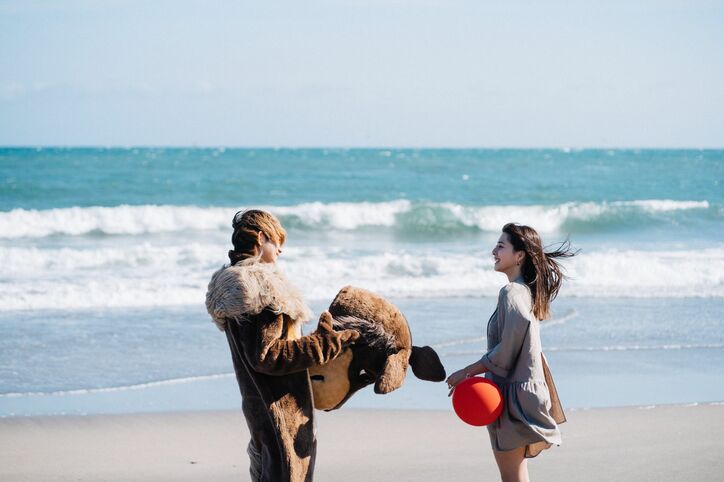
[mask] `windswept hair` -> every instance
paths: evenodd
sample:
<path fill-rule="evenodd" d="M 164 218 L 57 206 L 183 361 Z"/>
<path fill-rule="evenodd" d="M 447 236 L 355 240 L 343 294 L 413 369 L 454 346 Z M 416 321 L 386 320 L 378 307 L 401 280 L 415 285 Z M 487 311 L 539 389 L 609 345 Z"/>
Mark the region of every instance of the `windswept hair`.
<path fill-rule="evenodd" d="M 566 277 L 562 267 L 557 259 L 562 258 L 569 258 L 578 254 L 579 250 L 572 250 L 569 239 L 560 243 L 556 249 L 551 251 L 545 251 L 542 245 L 540 237 L 533 228 L 515 223 L 508 223 L 503 227 L 502 231 L 507 234 L 515 251 L 523 251 L 525 255 L 521 271 L 524 281 L 530 289 L 532 297 L 533 313 L 537 319 L 542 320 L 549 318 L 550 314 L 550 304 L 556 297 L 563 281 Z"/>
<path fill-rule="evenodd" d="M 234 249 L 228 252 L 231 266 L 243 260 L 251 257 L 255 255 L 258 242 L 258 233 L 263 233 L 266 237 L 279 246 L 284 244 L 286 237 L 286 232 L 277 218 L 270 213 L 262 210 L 254 209 L 243 211 L 238 211 L 235 215 L 232 222 L 232 226 L 234 230 L 232 236 L 232 242 Z"/>

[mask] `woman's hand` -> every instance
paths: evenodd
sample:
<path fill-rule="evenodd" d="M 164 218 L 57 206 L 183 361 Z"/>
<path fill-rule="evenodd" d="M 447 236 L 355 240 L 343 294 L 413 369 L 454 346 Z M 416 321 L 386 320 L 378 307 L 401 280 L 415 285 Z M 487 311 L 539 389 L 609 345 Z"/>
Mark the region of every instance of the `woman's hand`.
<path fill-rule="evenodd" d="M 462 369 L 457 371 L 450 375 L 447 379 L 448 388 L 450 388 L 450 392 L 449 392 L 448 396 L 451 396 L 454 391 L 455 386 L 470 376 L 465 369 Z"/>

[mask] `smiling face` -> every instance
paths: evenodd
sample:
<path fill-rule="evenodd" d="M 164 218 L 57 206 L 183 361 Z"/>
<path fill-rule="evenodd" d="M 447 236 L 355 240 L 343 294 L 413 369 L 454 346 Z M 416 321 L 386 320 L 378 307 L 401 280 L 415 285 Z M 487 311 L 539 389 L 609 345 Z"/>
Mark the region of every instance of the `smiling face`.
<path fill-rule="evenodd" d="M 502 233 L 492 252 L 494 260 L 494 269 L 499 272 L 510 274 L 516 270 L 522 262 L 525 255 L 524 251 L 515 251 L 507 233 Z"/>

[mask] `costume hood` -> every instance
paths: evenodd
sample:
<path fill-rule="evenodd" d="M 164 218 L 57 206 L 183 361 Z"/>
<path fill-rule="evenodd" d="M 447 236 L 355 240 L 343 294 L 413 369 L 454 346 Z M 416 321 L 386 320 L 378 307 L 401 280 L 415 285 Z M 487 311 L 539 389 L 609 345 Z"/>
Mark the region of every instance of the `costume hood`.
<path fill-rule="evenodd" d="M 295 322 L 300 323 L 308 321 L 311 317 L 311 311 L 304 302 L 299 292 L 287 279 L 274 263 L 263 263 L 257 258 L 250 258 L 231 266 L 225 266 L 214 273 L 209 283 L 206 298 L 206 307 L 213 321 L 220 330 L 224 331 L 227 320 L 232 319 L 241 321 L 258 314 L 267 308 L 276 314 L 286 314 Z"/>

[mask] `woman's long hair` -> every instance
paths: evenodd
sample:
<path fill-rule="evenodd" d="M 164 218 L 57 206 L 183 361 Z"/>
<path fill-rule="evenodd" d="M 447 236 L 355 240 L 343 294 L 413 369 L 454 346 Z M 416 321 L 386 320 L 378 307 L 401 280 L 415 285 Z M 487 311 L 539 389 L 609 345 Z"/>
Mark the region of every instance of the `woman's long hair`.
<path fill-rule="evenodd" d="M 564 241 L 554 251 L 545 251 L 538 233 L 531 227 L 514 223 L 508 223 L 503 227 L 502 231 L 507 234 L 515 251 L 521 251 L 525 253 L 521 273 L 525 283 L 530 289 L 532 297 L 533 313 L 537 319 L 542 320 L 549 318 L 550 314 L 550 304 L 557 295 L 565 276 L 557 259 L 571 257 L 577 254 L 579 250 L 573 251 L 568 240 Z"/>
<path fill-rule="evenodd" d="M 254 256 L 257 254 L 258 241 L 258 236 L 261 231 L 266 237 L 279 246 L 284 244 L 286 237 L 286 232 L 277 218 L 272 214 L 262 210 L 252 209 L 237 212 L 233 218 L 232 225 L 234 231 L 232 235 L 232 242 L 234 249 L 227 252 L 232 266 L 239 262 Z"/>

